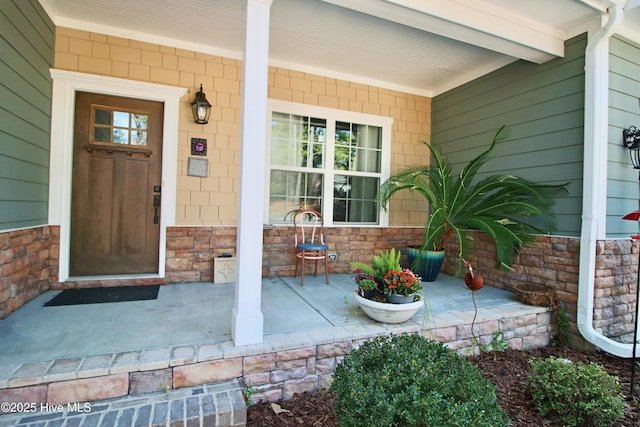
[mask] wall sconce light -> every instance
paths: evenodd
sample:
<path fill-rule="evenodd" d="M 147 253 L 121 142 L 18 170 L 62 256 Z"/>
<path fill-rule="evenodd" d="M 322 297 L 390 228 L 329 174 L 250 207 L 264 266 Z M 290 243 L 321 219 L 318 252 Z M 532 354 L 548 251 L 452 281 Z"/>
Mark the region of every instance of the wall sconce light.
<path fill-rule="evenodd" d="M 193 116 L 196 123 L 203 124 L 207 124 L 210 116 L 211 110 L 211 105 L 206 98 L 205 94 L 202 90 L 202 85 L 201 83 L 199 92 L 197 92 L 194 101 L 191 103 Z"/>
<path fill-rule="evenodd" d="M 623 143 L 630 151 L 630 157 L 632 165 L 636 169 L 640 169 L 640 131 L 635 126 L 631 126 L 628 128 L 623 130 Z"/>

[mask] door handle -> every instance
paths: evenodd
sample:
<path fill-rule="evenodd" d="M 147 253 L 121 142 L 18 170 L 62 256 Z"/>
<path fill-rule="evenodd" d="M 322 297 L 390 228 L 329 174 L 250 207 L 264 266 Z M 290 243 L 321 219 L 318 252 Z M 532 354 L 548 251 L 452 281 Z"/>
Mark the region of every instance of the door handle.
<path fill-rule="evenodd" d="M 154 216 L 153 221 L 154 225 L 159 223 L 159 209 L 161 200 L 161 196 L 159 195 L 154 195 L 153 198 Z"/>

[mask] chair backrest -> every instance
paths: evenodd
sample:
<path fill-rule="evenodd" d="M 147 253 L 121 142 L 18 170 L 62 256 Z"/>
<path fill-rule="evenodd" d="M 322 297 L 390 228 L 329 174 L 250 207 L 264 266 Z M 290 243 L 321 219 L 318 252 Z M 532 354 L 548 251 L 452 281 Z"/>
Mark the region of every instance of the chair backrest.
<path fill-rule="evenodd" d="M 293 215 L 294 233 L 294 247 L 301 243 L 317 243 L 324 244 L 324 223 L 322 215 L 318 212 L 314 210 L 300 210 Z"/>

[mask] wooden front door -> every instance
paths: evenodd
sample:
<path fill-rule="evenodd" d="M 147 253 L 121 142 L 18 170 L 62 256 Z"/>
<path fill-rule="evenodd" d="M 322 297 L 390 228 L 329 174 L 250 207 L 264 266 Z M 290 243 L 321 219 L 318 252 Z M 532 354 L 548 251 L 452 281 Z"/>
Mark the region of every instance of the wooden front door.
<path fill-rule="evenodd" d="M 72 277 L 84 276 L 158 273 L 159 251 L 162 149 L 163 115 L 164 103 L 79 92 L 76 95 L 75 113 L 70 246 L 70 273 Z"/>

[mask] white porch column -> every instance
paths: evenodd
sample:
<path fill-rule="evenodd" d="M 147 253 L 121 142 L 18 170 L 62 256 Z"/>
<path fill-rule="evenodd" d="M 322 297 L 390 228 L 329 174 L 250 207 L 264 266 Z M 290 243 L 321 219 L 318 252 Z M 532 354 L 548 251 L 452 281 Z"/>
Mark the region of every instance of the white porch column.
<path fill-rule="evenodd" d="M 263 232 L 264 190 L 263 178 L 265 173 L 267 110 L 269 27 L 271 0 L 246 0 L 246 19 L 242 85 L 240 184 L 238 205 L 237 260 L 235 294 L 235 303 L 232 314 L 232 337 L 236 346 L 260 343 L 263 341 L 263 316 L 261 310 L 261 285 Z"/>

